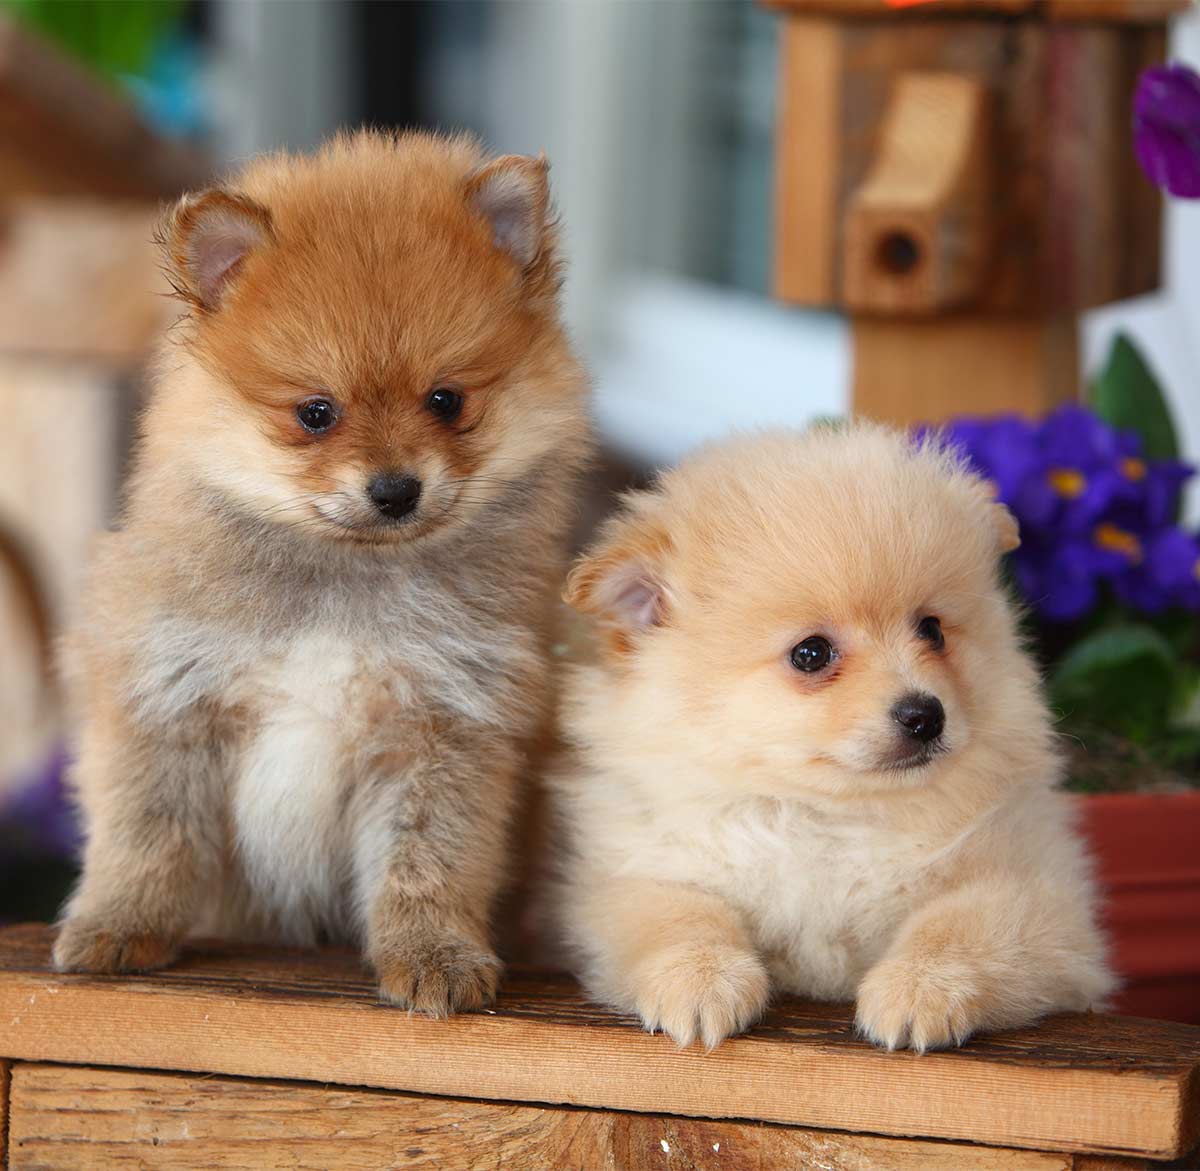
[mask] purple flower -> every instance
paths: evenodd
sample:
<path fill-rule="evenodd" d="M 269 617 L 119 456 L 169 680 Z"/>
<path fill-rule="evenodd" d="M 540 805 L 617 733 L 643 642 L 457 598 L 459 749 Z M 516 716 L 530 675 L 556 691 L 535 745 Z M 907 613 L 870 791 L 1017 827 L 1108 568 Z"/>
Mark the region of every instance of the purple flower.
<path fill-rule="evenodd" d="M 1081 407 L 1067 404 L 1047 416 L 1037 433 L 1035 465 L 1011 503 L 1020 520 L 1029 525 L 1050 527 L 1060 532 L 1087 533 L 1102 515 L 1123 486 L 1118 463 L 1119 445 L 1115 433 L 1090 412 Z"/>
<path fill-rule="evenodd" d="M 1194 610 L 1200 609 L 1200 540 L 1176 528 L 1164 528 L 1150 537 L 1142 546 L 1141 555 L 1113 579 L 1115 593 L 1125 604 L 1149 613 L 1159 613 L 1173 606 Z"/>
<path fill-rule="evenodd" d="M 1041 615 L 1052 621 L 1072 621 L 1083 616 L 1095 605 L 1098 598 L 1100 574 L 1092 548 L 1087 542 L 1071 541 L 1056 548 L 1023 543 L 1013 556 L 1013 573 L 1020 591 Z"/>
<path fill-rule="evenodd" d="M 1200 543 L 1173 524 L 1183 484 L 1194 470 L 1178 461 L 1144 459 L 1138 436 L 1114 430 L 1089 409 L 1067 404 L 1036 424 L 1012 416 L 956 420 L 940 430 L 943 441 L 959 449 L 978 473 L 993 484 L 998 498 L 1012 510 L 1021 527 L 1022 544 L 1010 561 L 1021 594 L 1045 619 L 1070 622 L 1086 616 L 1109 586 L 1126 605 L 1152 614 L 1176 606 L 1200 611 Z"/>
<path fill-rule="evenodd" d="M 996 486 L 999 497 L 1007 501 L 1014 498 L 1029 475 L 1038 465 L 1037 426 L 1016 415 L 1002 415 L 987 419 L 957 419 L 942 430 L 943 439 L 966 453 L 978 472 Z"/>
<path fill-rule="evenodd" d="M 1183 485 L 1195 472 L 1191 466 L 1176 460 L 1145 461 L 1138 454 L 1122 456 L 1117 465 L 1123 483 L 1115 494 L 1109 516 L 1116 524 L 1142 532 L 1174 524 Z"/>
<path fill-rule="evenodd" d="M 1172 195 L 1185 198 L 1200 198 L 1200 75 L 1181 63 L 1146 69 L 1139 78 L 1133 102 L 1133 123 L 1135 150 L 1142 169 L 1152 182 Z"/>
<path fill-rule="evenodd" d="M 61 750 L 54 753 L 40 773 L 18 789 L 0 811 L 0 838 L 27 855 L 46 857 L 71 858 L 76 854 L 80 843 L 80 833 L 75 812 L 67 792 L 65 781 L 67 754 Z"/>

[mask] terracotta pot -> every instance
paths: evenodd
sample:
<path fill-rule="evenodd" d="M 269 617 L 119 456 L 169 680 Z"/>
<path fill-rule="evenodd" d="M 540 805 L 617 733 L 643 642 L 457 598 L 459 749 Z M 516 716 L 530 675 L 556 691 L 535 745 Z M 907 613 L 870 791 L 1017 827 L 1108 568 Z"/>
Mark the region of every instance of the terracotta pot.
<path fill-rule="evenodd" d="M 1116 1001 L 1115 1011 L 1131 1015 L 1200 1023 L 1200 791 L 1175 794 L 1120 794 L 1083 796 L 1081 827 L 1092 848 L 1106 896 L 1105 918 L 1113 946 L 1113 960 L 1125 984 Z"/>

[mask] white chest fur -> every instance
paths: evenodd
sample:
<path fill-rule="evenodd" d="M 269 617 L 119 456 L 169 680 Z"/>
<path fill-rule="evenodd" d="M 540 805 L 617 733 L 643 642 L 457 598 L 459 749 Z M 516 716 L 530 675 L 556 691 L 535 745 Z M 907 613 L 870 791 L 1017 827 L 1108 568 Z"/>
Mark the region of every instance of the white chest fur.
<path fill-rule="evenodd" d="M 859 979 L 886 948 L 901 921 L 927 889 L 937 867 L 923 844 L 884 825 L 848 824 L 824 820 L 807 809 L 755 802 L 690 823 L 686 834 L 660 829 L 652 854 L 659 876 L 714 890 L 741 908 L 781 985 L 806 995 L 833 998 L 852 996 Z"/>
<path fill-rule="evenodd" d="M 249 887 L 286 937 L 300 943 L 310 943 L 317 927 L 338 911 L 346 896 L 347 831 L 340 815 L 350 778 L 344 735 L 353 680 L 362 668 L 362 658 L 342 639 L 314 635 L 299 638 L 279 656 L 264 663 L 247 681 L 262 718 L 238 768 L 233 797 L 235 849 Z"/>
<path fill-rule="evenodd" d="M 753 919 L 766 950 L 777 957 L 777 976 L 788 987 L 808 995 L 837 998 L 851 997 L 862 975 L 881 957 L 902 921 L 914 907 L 929 882 L 928 853 L 909 838 L 879 825 L 834 825 L 814 823 L 800 817 L 788 829 L 786 842 L 775 836 L 778 848 L 764 852 L 758 878 L 763 886 Z"/>

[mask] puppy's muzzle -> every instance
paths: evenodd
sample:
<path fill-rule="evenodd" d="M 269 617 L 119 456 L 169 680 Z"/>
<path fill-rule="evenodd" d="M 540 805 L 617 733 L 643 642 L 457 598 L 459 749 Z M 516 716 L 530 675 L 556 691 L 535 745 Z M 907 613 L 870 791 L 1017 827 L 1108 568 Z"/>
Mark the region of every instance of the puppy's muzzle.
<path fill-rule="evenodd" d="M 893 706 L 890 713 L 893 719 L 900 727 L 904 735 L 922 746 L 931 745 L 941 737 L 945 727 L 945 711 L 939 699 L 931 694 L 914 692 L 904 696 Z"/>
<path fill-rule="evenodd" d="M 391 473 L 385 473 L 373 477 L 367 488 L 367 495 L 378 511 L 385 517 L 392 519 L 398 519 L 408 515 L 416 509 L 422 490 L 421 481 L 414 476 Z"/>

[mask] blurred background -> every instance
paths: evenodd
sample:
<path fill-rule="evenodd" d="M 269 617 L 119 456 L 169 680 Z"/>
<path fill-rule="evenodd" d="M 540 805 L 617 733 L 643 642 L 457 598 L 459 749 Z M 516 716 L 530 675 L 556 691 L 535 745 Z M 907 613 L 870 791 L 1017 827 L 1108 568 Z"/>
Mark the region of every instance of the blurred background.
<path fill-rule="evenodd" d="M 340 127 L 364 124 L 476 131 L 496 152 L 548 153 L 569 262 L 565 312 L 595 380 L 595 411 L 606 453 L 600 488 L 630 482 L 731 428 L 865 412 L 912 424 L 1017 411 L 1025 422 L 1003 434 L 1024 454 L 996 456 L 995 431 L 972 456 L 1002 487 L 1013 460 L 1063 507 L 1014 580 L 1045 626 L 1035 633 L 1049 673 L 1096 635 L 1121 644 L 1068 669 L 1059 691 L 1091 760 L 1123 760 L 1117 779 L 1084 763 L 1080 787 L 1177 791 L 1195 786 L 1200 754 L 1194 609 L 1185 574 L 1156 595 L 1142 578 L 1159 564 L 1146 551 L 1169 531 L 1186 562 L 1200 512 L 1184 466 L 1200 448 L 1200 201 L 1160 197 L 1133 163 L 1132 101 L 1138 71 L 1167 60 L 1200 65 L 1200 13 L 1182 1 L 1020 0 L 995 17 L 987 0 L 931 0 L 902 9 L 890 0 L 514 0 L 0 0 L 0 419 L 0 866 L 0 918 L 52 917 L 71 874 L 75 828 L 61 788 L 65 738 L 45 650 L 70 607 L 91 534 L 112 520 L 147 357 L 171 316 L 148 235 L 160 203 L 264 149 L 309 149 Z M 1168 485 L 1159 516 L 1097 513 L 1072 521 L 1069 471 L 1091 460 L 1122 461 L 1129 482 Z M 1043 256 L 1060 259 L 1070 238 L 1072 287 L 1039 307 L 1002 273 Z M 1039 176 L 1045 224 L 984 231 L 978 224 L 1028 186 L 1026 170 Z M 1089 386 L 1101 429 L 1040 429 L 1045 416 Z M 1200 979 L 1200 910 L 1191 902 L 1185 943 L 1145 943 Z M 946 179 L 917 211 L 889 203 L 908 167 Z M 1092 564 L 1076 541 L 1080 531 L 1127 550 L 1130 565 Z M 923 398 L 923 382 L 955 351 L 972 373 Z M 1109 741 L 1111 711 L 1128 713 L 1130 679 L 1153 708 Z M 1121 427 L 1148 414 L 1167 418 L 1170 445 Z M 960 160 L 922 155 L 954 141 L 965 147 Z M 1200 850 L 1200 819 L 1181 838 L 1181 851 Z M 871 232 L 893 209 L 899 217 L 875 246 Z M 992 260 L 966 266 L 977 236 Z M 991 369 L 999 391 L 972 394 Z M 968 79 L 964 90 L 945 89 L 947 71 Z M 1150 457 L 1164 460 L 1158 481 L 1145 470 Z M 942 258 L 947 232 L 962 246 Z"/>

